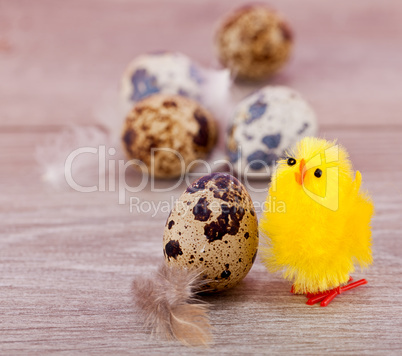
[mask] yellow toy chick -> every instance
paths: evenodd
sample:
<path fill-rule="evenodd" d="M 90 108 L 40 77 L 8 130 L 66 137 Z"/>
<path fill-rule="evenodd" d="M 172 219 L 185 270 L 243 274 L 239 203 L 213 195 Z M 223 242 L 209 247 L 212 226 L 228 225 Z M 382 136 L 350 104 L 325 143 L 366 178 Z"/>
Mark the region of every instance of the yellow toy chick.
<path fill-rule="evenodd" d="M 263 261 L 270 271 L 283 271 L 284 278 L 293 282 L 292 292 L 296 294 L 306 294 L 309 299 L 307 304 L 311 305 L 321 301 L 321 306 L 326 306 L 339 293 L 366 283 L 365 279 L 346 285 L 351 280 L 350 275 L 354 270 L 354 264 L 366 267 L 372 263 L 370 221 L 373 214 L 373 205 L 369 196 L 360 189 L 362 177 L 358 170 L 353 178 L 353 170 L 347 151 L 336 143 L 317 138 L 307 137 L 300 141 L 294 151 L 289 153 L 288 158 L 279 161 L 276 171 L 273 176 L 268 199 L 283 204 L 282 209 L 265 211 L 260 223 L 260 229 L 267 245 L 262 250 Z"/>

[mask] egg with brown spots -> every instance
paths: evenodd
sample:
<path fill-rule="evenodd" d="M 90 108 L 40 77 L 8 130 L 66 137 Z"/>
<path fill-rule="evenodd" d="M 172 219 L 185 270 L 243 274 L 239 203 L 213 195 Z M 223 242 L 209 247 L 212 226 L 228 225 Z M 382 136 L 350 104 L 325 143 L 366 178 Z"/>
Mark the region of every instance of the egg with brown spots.
<path fill-rule="evenodd" d="M 197 161 L 206 159 L 216 144 L 217 136 L 217 125 L 212 115 L 197 102 L 189 98 L 177 95 L 155 94 L 139 101 L 128 114 L 124 126 L 122 136 L 122 142 L 128 158 L 133 161 L 132 166 L 157 178 L 168 179 L 179 177 L 197 166 Z"/>
<path fill-rule="evenodd" d="M 216 47 L 220 62 L 231 71 L 232 75 L 237 78 L 243 80 L 257 81 L 266 79 L 275 73 L 288 61 L 293 45 L 293 35 L 290 27 L 286 20 L 277 12 L 264 4 L 250 4 L 237 9 L 226 17 L 218 29 L 216 36 Z"/>
<path fill-rule="evenodd" d="M 225 173 L 214 173 L 200 178 L 187 188 L 176 203 L 167 220 L 163 238 L 164 255 L 166 264 L 188 269 L 198 268 L 206 282 L 204 290 L 208 292 L 219 291 L 233 287 L 245 277 L 251 268 L 256 257 L 258 246 L 258 221 L 251 198 L 242 183 L 232 176 Z"/>

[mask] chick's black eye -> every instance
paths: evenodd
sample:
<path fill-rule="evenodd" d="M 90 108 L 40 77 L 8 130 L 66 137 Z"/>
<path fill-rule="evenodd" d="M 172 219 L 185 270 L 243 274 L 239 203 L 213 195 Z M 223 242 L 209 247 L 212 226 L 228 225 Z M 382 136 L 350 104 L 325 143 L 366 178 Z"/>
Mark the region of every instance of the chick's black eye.
<path fill-rule="evenodd" d="M 322 175 L 322 170 L 318 168 L 317 168 L 314 173 L 315 177 L 320 178 Z"/>
<path fill-rule="evenodd" d="M 288 158 L 287 160 L 287 164 L 290 166 L 292 166 L 296 164 L 296 160 L 293 158 Z"/>

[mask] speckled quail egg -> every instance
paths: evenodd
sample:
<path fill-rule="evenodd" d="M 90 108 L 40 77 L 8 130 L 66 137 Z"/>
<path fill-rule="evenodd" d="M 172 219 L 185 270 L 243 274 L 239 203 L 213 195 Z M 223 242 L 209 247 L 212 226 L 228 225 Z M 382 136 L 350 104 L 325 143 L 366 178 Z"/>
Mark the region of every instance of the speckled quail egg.
<path fill-rule="evenodd" d="M 163 238 L 163 249 L 165 260 L 168 265 L 189 269 L 194 268 L 198 269 L 205 280 L 204 291 L 211 292 L 224 290 L 232 287 L 239 283 L 247 274 L 251 268 L 256 257 L 258 246 L 258 221 L 251 198 L 242 183 L 232 176 L 225 173 L 214 173 L 202 177 L 189 186 L 176 203 L 167 220 Z"/>
<path fill-rule="evenodd" d="M 233 167 L 234 171 L 249 178 L 265 179 L 269 177 L 277 160 L 284 157 L 287 151 L 305 136 L 315 136 L 318 128 L 315 112 L 307 101 L 296 90 L 283 86 L 266 86 L 241 101 L 235 108 L 231 125 L 229 129 L 226 147 L 229 160 Z"/>
<path fill-rule="evenodd" d="M 216 46 L 219 58 L 222 64 L 229 69 L 236 78 L 250 80 L 261 80 L 270 76 L 279 70 L 287 61 L 290 55 L 293 45 L 293 36 L 290 27 L 280 14 L 263 4 L 253 4 L 244 6 L 236 10 L 225 18 L 217 32 L 216 39 Z"/>
<path fill-rule="evenodd" d="M 134 103 L 151 95 L 158 93 L 172 94 L 185 96 L 195 100 L 199 100 L 201 96 L 201 85 L 205 79 L 201 67 L 183 54 L 175 52 L 160 52 L 154 53 L 143 54 L 133 59 L 128 66 L 123 76 L 121 84 L 121 99 L 130 103 Z"/>
<path fill-rule="evenodd" d="M 139 168 L 144 172 L 163 179 L 175 178 L 196 167 L 194 161 L 207 158 L 216 143 L 217 137 L 217 125 L 212 115 L 197 102 L 191 99 L 177 95 L 155 94 L 138 102 L 129 113 L 124 124 L 122 138 L 124 148 L 127 154 L 128 158 L 141 161 L 142 165 L 133 164 L 134 167 Z"/>

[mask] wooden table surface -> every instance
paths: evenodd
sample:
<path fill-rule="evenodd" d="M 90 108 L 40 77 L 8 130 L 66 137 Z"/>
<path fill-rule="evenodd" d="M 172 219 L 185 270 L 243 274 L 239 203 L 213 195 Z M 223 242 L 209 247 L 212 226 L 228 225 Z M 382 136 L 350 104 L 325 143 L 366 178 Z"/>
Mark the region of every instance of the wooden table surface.
<path fill-rule="evenodd" d="M 142 327 L 131 304 L 130 284 L 135 276 L 153 272 L 162 259 L 162 235 L 167 214 L 160 211 L 156 214 L 131 212 L 128 197 L 135 196 L 142 201 L 155 202 L 177 198 L 184 189 L 184 184 L 171 192 L 153 193 L 148 185 L 138 194 L 129 193 L 125 204 L 118 204 L 118 192 L 79 193 L 69 189 L 53 187 L 43 181 L 35 152 L 43 143 L 59 134 L 68 125 L 99 126 L 107 97 L 116 91 L 120 75 L 130 59 L 145 51 L 167 49 L 182 51 L 206 66 L 217 67 L 212 41 L 215 26 L 221 16 L 244 1 L 81 0 L 65 1 L 43 0 L 0 0 L 0 350 L 0 354 L 146 354 L 264 354 L 402 354 L 402 40 L 402 2 L 395 0 L 341 0 L 332 2 L 316 0 L 271 0 L 271 4 L 285 14 L 295 29 L 296 45 L 292 61 L 270 83 L 288 85 L 300 91 L 313 105 L 319 118 L 321 136 L 339 139 L 349 150 L 356 169 L 362 170 L 365 186 L 372 194 L 377 209 L 373 223 L 374 265 L 370 268 L 353 276 L 368 278 L 369 284 L 339 297 L 327 308 L 305 306 L 305 298 L 290 295 L 288 283 L 266 271 L 258 259 L 246 279 L 235 289 L 206 299 L 212 303 L 210 315 L 214 331 L 214 343 L 210 349 L 189 349 L 176 343 L 154 340 Z M 265 193 L 252 192 L 253 201 L 258 202 L 265 200 Z M 238 97 L 254 88 L 236 87 Z M 268 183 L 258 182 L 255 188 L 264 188 Z M 135 173 L 129 172 L 127 177 L 135 182 Z"/>

